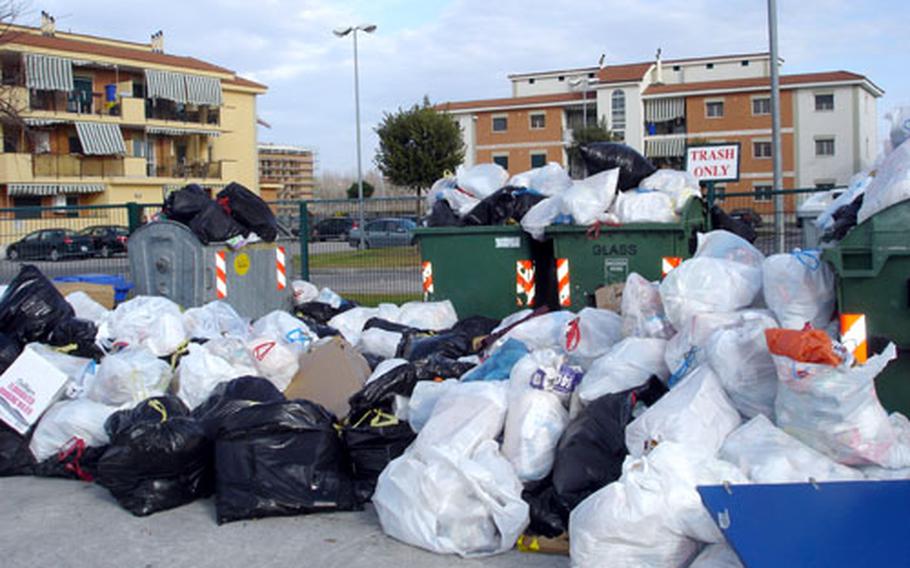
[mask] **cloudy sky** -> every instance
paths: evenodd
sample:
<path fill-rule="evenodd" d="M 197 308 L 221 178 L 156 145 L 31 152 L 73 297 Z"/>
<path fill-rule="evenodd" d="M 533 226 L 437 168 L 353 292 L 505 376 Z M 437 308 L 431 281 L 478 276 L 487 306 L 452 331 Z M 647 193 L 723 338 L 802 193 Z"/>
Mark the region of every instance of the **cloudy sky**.
<path fill-rule="evenodd" d="M 260 128 L 259 140 L 308 146 L 317 150 L 322 171 L 349 172 L 355 169 L 352 38 L 337 39 L 331 29 L 359 23 L 377 23 L 377 33 L 360 37 L 361 99 L 365 168 L 371 167 L 376 141 L 373 129 L 385 112 L 412 105 L 427 94 L 433 102 L 507 96 L 511 93 L 506 74 L 594 65 L 602 52 L 610 64 L 649 60 L 660 46 L 666 59 L 767 50 L 766 2 L 759 0 L 577 0 L 566 2 L 531 0 L 295 0 L 158 0 L 154 2 L 31 0 L 19 22 L 37 25 L 42 8 L 56 16 L 58 29 L 145 42 L 158 29 L 164 30 L 166 52 L 194 56 L 229 68 L 268 85 L 270 93 L 260 98 L 259 113 L 273 128 Z M 887 92 L 879 104 L 880 115 L 897 104 L 910 104 L 910 76 L 905 48 L 910 5 L 906 0 L 780 0 L 780 54 L 786 61 L 783 73 L 844 69 L 867 75 Z"/>

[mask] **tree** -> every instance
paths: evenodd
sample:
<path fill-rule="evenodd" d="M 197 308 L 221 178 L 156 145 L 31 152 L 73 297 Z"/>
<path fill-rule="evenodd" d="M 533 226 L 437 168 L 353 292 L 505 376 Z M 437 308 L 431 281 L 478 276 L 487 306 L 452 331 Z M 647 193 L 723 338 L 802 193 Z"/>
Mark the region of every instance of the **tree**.
<path fill-rule="evenodd" d="M 620 135 L 607 127 L 606 121 L 602 119 L 599 123 L 589 126 L 585 126 L 573 129 L 572 134 L 572 143 L 567 149 L 570 167 L 570 171 L 574 173 L 580 173 L 583 169 L 583 161 L 580 152 L 580 147 L 588 143 L 606 141 L 621 141 Z"/>
<path fill-rule="evenodd" d="M 347 189 L 346 192 L 348 199 L 358 199 L 358 184 L 355 180 Z M 364 180 L 362 186 L 363 184 L 363 198 L 369 198 L 374 194 L 375 190 L 374 186 L 370 183 Z"/>
<path fill-rule="evenodd" d="M 379 144 L 374 161 L 382 174 L 393 184 L 411 188 L 419 198 L 422 190 L 429 187 L 447 171 L 453 171 L 463 161 L 465 151 L 460 127 L 454 118 L 433 108 L 425 96 L 422 104 L 413 106 L 406 110 L 399 109 L 395 114 L 386 113 L 376 131 L 379 137 Z"/>

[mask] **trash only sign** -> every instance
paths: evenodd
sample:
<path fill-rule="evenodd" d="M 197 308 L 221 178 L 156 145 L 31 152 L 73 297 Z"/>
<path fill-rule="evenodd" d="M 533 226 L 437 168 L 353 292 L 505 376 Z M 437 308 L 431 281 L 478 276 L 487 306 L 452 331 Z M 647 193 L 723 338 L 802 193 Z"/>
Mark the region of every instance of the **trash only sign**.
<path fill-rule="evenodd" d="M 686 171 L 693 175 L 699 182 L 739 181 L 740 153 L 740 143 L 729 143 L 727 144 L 713 144 L 693 146 L 688 146 L 686 152 Z"/>

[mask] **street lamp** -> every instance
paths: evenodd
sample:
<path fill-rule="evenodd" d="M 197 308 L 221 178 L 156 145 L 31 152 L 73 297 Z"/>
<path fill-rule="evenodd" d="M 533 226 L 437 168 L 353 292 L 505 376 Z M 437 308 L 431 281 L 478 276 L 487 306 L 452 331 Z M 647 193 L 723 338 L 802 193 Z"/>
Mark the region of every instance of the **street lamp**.
<path fill-rule="evenodd" d="M 583 88 L 583 125 L 585 129 L 588 126 L 587 113 L 588 88 L 591 82 L 587 76 L 580 76 L 569 80 L 569 84 L 571 88 L 576 89 L 581 85 Z"/>
<path fill-rule="evenodd" d="M 354 83 L 355 105 L 356 135 L 357 173 L 358 193 L 359 241 L 360 249 L 365 249 L 365 233 L 362 164 L 361 153 L 361 139 L 359 93 L 358 53 L 357 36 L 358 31 L 373 33 L 378 27 L 374 24 L 362 24 L 333 30 L 333 34 L 340 38 L 344 37 L 350 34 L 353 36 L 354 64 Z"/>

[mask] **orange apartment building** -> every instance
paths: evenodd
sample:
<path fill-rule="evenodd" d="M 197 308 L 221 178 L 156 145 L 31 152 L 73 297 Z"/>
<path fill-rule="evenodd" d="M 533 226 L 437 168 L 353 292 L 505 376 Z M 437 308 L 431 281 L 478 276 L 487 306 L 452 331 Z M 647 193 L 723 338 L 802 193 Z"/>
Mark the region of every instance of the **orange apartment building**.
<path fill-rule="evenodd" d="M 683 168 L 686 145 L 701 143 L 740 142 L 742 156 L 740 181 L 716 186 L 724 208 L 751 207 L 763 214 L 773 213 L 772 201 L 767 192 L 772 186 L 770 92 L 770 56 L 760 53 L 650 62 L 511 75 L 513 97 L 444 103 L 436 107 L 453 115 L 462 126 L 466 147 L 466 164 L 495 161 L 514 174 L 553 161 L 569 166 L 566 149 L 571 143 L 573 129 L 603 121 L 618 138 L 649 157 L 659 167 Z M 854 173 L 871 166 L 877 151 L 876 101 L 884 92 L 863 75 L 845 71 L 783 75 L 781 79 L 781 115 L 784 188 L 826 187 L 845 184 Z M 727 193 L 749 193 L 748 197 L 725 198 Z M 796 198 L 787 199 L 787 211 L 796 208 Z"/>

